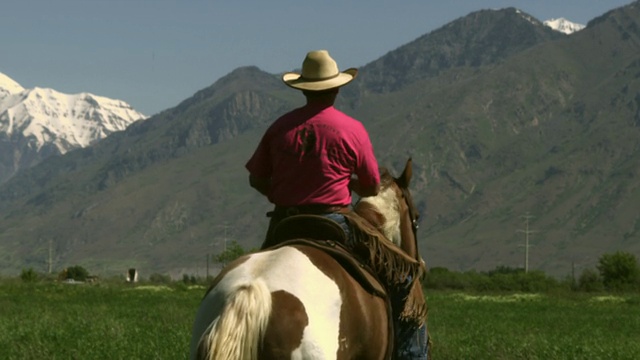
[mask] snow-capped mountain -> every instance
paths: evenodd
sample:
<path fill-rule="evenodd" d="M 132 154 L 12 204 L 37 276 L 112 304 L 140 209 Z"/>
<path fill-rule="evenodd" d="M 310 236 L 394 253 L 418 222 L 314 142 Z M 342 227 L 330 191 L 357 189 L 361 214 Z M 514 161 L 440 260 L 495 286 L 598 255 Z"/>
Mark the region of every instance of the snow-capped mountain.
<path fill-rule="evenodd" d="M 10 138 L 18 134 L 30 140 L 29 145 L 37 150 L 46 144 L 51 143 L 57 147 L 61 154 L 78 147 L 85 147 L 96 141 L 100 140 L 114 132 L 123 130 L 134 121 L 147 118 L 144 114 L 138 112 L 125 102 L 87 93 L 71 94 L 64 94 L 54 90 L 36 87 L 32 89 L 25 89 L 16 82 L 0 72 L 0 133 Z"/>
<path fill-rule="evenodd" d="M 134 122 L 148 117 L 135 110 L 125 102 L 87 93 L 65 94 L 52 89 L 36 87 L 32 89 L 25 89 L 19 83 L 0 72 L 0 184 L 21 168 L 34 165 L 48 156 L 65 153 L 76 148 L 85 147 L 102 139 L 114 132 L 123 130 Z"/>
<path fill-rule="evenodd" d="M 564 18 L 559 18 L 555 19 L 550 19 L 543 22 L 543 24 L 557 31 L 567 34 L 571 34 L 575 32 L 579 31 L 585 28 L 585 25 L 580 24 L 572 22 Z"/>

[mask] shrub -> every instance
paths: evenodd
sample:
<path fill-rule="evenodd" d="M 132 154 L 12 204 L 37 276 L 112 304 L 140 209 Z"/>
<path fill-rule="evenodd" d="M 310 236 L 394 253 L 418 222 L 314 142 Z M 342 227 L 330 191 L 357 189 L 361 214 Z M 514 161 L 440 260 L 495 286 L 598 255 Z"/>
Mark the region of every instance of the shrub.
<path fill-rule="evenodd" d="M 171 283 L 171 278 L 169 275 L 165 275 L 157 273 L 154 273 L 150 275 L 149 280 L 151 283 L 160 284 L 167 284 Z"/>
<path fill-rule="evenodd" d="M 23 269 L 21 273 L 20 277 L 23 282 L 34 282 L 38 280 L 38 275 L 34 269 L 32 268 L 28 268 L 30 269 Z"/>
<path fill-rule="evenodd" d="M 618 252 L 611 254 L 605 254 L 600 257 L 597 267 L 601 275 L 604 286 L 610 290 L 622 290 L 637 287 L 640 280 L 640 267 L 637 258 L 632 253 L 618 251 Z"/>
<path fill-rule="evenodd" d="M 195 276 L 193 275 L 189 276 L 188 274 L 183 274 L 183 283 L 186 284 L 196 284 L 197 282 L 197 280 Z"/>
<path fill-rule="evenodd" d="M 603 291 L 604 287 L 598 272 L 596 270 L 587 268 L 581 274 L 578 280 L 577 286 L 579 290 L 584 291 L 590 292 Z"/>
<path fill-rule="evenodd" d="M 423 284 L 426 288 L 435 289 L 468 290 L 481 291 L 511 291 L 534 292 L 544 292 L 562 287 L 556 280 L 539 271 L 533 271 L 526 273 L 521 269 L 498 266 L 496 269 L 485 272 L 468 271 L 463 273 L 455 272 L 442 267 L 436 267 L 431 269 L 426 275 Z"/>
<path fill-rule="evenodd" d="M 434 267 L 427 272 L 423 281 L 423 286 L 434 289 L 456 289 L 458 290 L 465 289 L 467 286 L 464 281 L 461 273 L 449 271 L 448 269 L 444 268 Z"/>
<path fill-rule="evenodd" d="M 77 265 L 75 266 L 69 267 L 65 269 L 59 274 L 58 278 L 61 280 L 66 280 L 71 279 L 75 281 L 85 281 L 89 275 L 88 271 L 81 266 Z"/>

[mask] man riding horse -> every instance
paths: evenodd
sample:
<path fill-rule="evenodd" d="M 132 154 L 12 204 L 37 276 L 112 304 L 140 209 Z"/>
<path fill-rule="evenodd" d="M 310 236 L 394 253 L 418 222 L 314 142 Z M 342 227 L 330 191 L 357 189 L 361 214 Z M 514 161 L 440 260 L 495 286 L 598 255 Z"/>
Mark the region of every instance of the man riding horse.
<path fill-rule="evenodd" d="M 357 69 L 351 68 L 341 72 L 326 50 L 310 51 L 303 61 L 301 74 L 292 72 L 284 74 L 282 78 L 285 84 L 295 89 L 301 90 L 306 98 L 306 105 L 288 112 L 276 120 L 267 130 L 250 160 L 246 163 L 250 185 L 268 198 L 276 207 L 268 214 L 271 218 L 263 248 L 273 245 L 273 236 L 276 226 L 284 219 L 292 215 L 304 214 L 319 215 L 334 221 L 345 231 L 348 247 L 354 247 L 354 218 L 350 206 L 352 201 L 351 190 L 361 197 L 376 196 L 380 189 L 380 176 L 377 162 L 369 136 L 362 123 L 333 107 L 340 88 L 353 80 L 357 74 Z M 403 354 L 405 358 L 426 359 L 426 330 L 424 326 L 419 329 L 412 327 L 410 337 L 418 340 L 419 346 L 413 346 L 408 342 L 405 349 L 397 349 L 396 353 Z M 400 280 L 406 284 L 400 291 L 389 291 L 395 314 L 399 314 L 398 308 L 403 308 L 408 295 L 409 284 L 414 284 L 418 280 L 410 278 Z M 408 332 L 403 329 L 395 329 L 400 335 Z"/>

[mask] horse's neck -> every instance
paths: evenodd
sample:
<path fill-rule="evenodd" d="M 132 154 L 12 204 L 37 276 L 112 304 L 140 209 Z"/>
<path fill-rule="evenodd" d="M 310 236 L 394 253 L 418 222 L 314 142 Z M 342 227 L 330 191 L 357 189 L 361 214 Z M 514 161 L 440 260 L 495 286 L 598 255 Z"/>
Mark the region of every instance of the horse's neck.
<path fill-rule="evenodd" d="M 402 246 L 401 231 L 401 221 L 399 211 L 399 206 L 393 188 L 387 188 L 374 197 L 366 197 L 361 199 L 355 211 L 382 232 L 384 236 L 398 246 Z"/>
<path fill-rule="evenodd" d="M 355 208 L 356 213 L 365 219 L 380 231 L 388 239 L 403 250 L 410 256 L 418 259 L 418 252 L 415 240 L 412 221 L 410 218 L 403 219 L 400 211 L 401 207 L 395 191 L 390 187 L 382 191 L 378 196 L 362 198 Z"/>

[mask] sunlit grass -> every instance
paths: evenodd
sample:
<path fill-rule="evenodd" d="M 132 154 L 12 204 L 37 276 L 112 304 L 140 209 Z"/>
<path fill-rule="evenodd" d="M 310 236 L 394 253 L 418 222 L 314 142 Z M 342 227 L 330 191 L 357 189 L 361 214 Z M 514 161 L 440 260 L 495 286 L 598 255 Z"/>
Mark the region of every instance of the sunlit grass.
<path fill-rule="evenodd" d="M 436 292 L 428 293 L 429 317 L 429 328 L 434 344 L 433 350 L 434 358 L 443 359 L 628 359 L 640 359 L 640 295 L 626 296 L 573 294 L 559 295 L 533 294 L 472 294 Z"/>
<path fill-rule="evenodd" d="M 0 358 L 9 360 L 38 359 L 183 359 L 187 357 L 192 322 L 199 302 L 206 290 L 205 286 L 177 284 L 168 285 L 90 284 L 68 284 L 46 283 L 26 284 L 16 282 L 0 284 Z M 427 297 L 429 308 L 429 331 L 433 341 L 432 356 L 438 359 L 640 359 L 640 295 L 584 294 L 564 294 L 560 295 L 517 293 L 473 294 L 457 292 L 429 291 Z"/>

